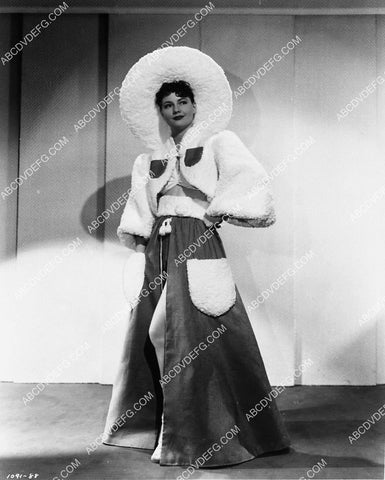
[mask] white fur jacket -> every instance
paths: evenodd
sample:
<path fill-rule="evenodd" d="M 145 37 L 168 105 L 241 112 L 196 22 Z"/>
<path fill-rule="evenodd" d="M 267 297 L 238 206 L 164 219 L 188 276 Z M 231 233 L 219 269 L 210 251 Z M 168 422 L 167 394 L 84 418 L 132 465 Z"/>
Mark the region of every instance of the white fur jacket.
<path fill-rule="evenodd" d="M 209 202 L 205 215 L 216 217 L 230 216 L 225 219 L 231 224 L 248 227 L 268 227 L 275 222 L 274 206 L 266 172 L 264 168 L 245 146 L 236 134 L 227 129 L 209 136 L 201 145 L 190 148 L 183 147 L 177 154 L 172 137 L 161 147 L 151 153 L 140 154 L 136 159 L 133 166 L 131 188 L 117 232 L 119 238 L 128 237 L 133 249 L 135 245 L 134 235 L 149 238 L 157 213 L 159 193 L 167 182 L 176 163 L 176 155 L 180 156 L 180 164 L 181 172 L 188 181 L 206 195 Z"/>

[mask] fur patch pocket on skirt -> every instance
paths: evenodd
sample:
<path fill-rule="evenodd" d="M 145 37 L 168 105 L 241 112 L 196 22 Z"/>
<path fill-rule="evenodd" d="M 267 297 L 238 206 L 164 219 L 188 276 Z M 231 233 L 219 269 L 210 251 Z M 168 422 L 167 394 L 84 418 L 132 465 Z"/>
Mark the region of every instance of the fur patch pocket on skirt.
<path fill-rule="evenodd" d="M 234 305 L 236 297 L 235 285 L 230 267 L 226 258 L 221 258 L 217 259 L 187 259 L 187 271 L 189 291 L 192 302 L 198 310 L 210 316 L 219 316 L 225 313 Z"/>

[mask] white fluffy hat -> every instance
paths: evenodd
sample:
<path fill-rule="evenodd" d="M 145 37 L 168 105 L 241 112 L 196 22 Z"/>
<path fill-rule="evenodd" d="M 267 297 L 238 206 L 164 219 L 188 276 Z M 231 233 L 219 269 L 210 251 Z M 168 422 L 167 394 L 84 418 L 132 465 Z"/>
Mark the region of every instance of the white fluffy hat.
<path fill-rule="evenodd" d="M 193 91 L 197 109 L 193 124 L 199 131 L 199 138 L 207 137 L 226 128 L 232 114 L 232 94 L 230 86 L 222 68 L 209 56 L 196 49 L 184 46 L 161 48 L 144 56 L 136 63 L 132 67 L 127 74 L 120 90 L 120 110 L 123 118 L 127 123 L 132 133 L 143 141 L 146 147 L 155 150 L 169 138 L 171 134 L 170 128 L 162 118 L 155 103 L 155 95 L 163 83 L 183 80 L 189 83 Z"/>

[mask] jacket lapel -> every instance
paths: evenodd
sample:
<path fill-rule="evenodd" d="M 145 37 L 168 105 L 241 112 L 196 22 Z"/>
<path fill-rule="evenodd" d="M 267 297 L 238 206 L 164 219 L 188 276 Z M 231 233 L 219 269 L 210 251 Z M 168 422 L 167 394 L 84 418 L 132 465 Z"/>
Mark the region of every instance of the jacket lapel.
<path fill-rule="evenodd" d="M 150 201 L 154 212 L 156 212 L 158 207 L 158 195 L 166 184 L 170 177 L 177 160 L 177 156 L 180 156 L 180 166 L 182 174 L 191 185 L 197 188 L 207 195 L 210 201 L 214 195 L 218 174 L 210 139 L 203 146 L 199 145 L 199 141 L 182 142 L 179 153 L 177 152 L 174 141 L 171 136 L 163 145 L 151 154 L 150 167 L 151 176 L 149 182 L 149 187 Z"/>
<path fill-rule="evenodd" d="M 150 174 L 152 171 L 149 181 L 149 187 L 150 201 L 153 211 L 156 212 L 158 208 L 158 195 L 165 185 L 170 177 L 176 161 L 176 155 L 175 155 L 172 147 L 175 145 L 172 139 L 168 139 L 167 141 L 151 154 L 150 167 Z"/>

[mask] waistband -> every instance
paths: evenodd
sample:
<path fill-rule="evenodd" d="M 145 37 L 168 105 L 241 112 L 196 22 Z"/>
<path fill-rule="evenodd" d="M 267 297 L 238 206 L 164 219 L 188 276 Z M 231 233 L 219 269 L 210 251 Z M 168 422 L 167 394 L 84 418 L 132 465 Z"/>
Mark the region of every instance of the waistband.
<path fill-rule="evenodd" d="M 159 200 L 157 215 L 158 217 L 163 216 L 172 215 L 197 218 L 203 220 L 207 226 L 213 224 L 204 217 L 206 211 L 209 204 L 208 201 L 193 198 L 185 196 L 162 195 Z"/>

